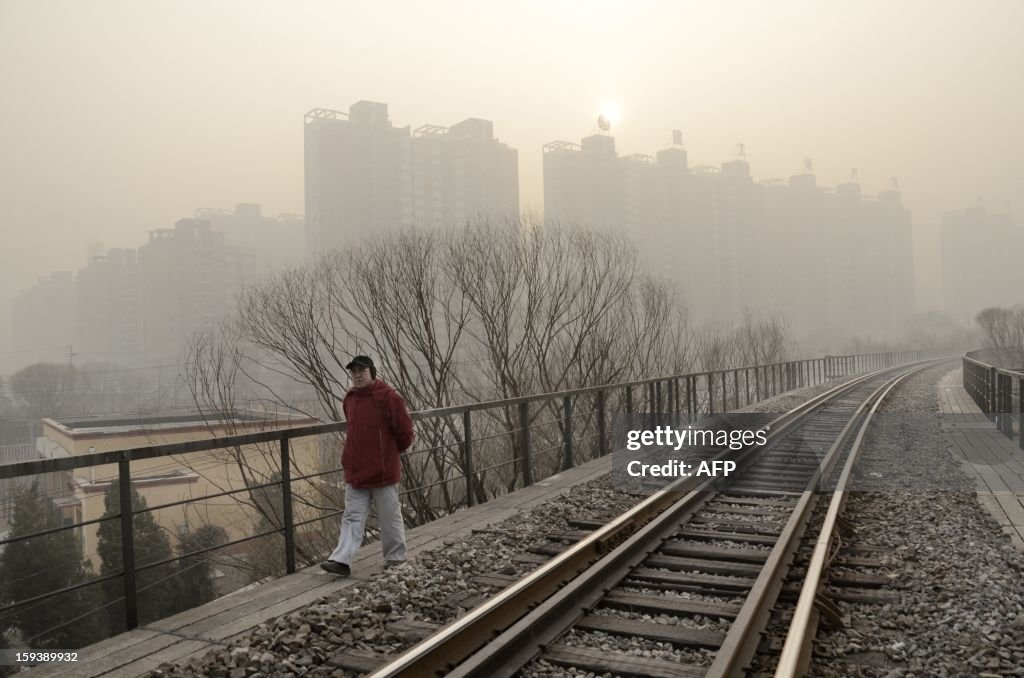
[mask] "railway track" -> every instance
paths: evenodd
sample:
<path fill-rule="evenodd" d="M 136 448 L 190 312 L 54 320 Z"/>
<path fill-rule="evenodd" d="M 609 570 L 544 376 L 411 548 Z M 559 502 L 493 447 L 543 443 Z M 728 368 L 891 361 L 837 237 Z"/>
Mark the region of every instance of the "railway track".
<path fill-rule="evenodd" d="M 554 665 L 604 673 L 639 676 L 745 676 L 782 589 L 797 600 L 776 675 L 799 675 L 807 665 L 828 565 L 845 493 L 816 491 L 826 485 L 841 489 L 852 471 L 856 454 L 872 415 L 886 395 L 903 379 L 932 362 L 867 374 L 822 394 L 769 423 L 768 445 L 713 455 L 716 460 L 735 459 L 738 471 L 729 478 L 680 479 L 602 526 L 579 521 L 579 531 L 561 538 L 568 542 L 533 554 L 543 561 L 534 572 L 516 581 L 490 574 L 499 593 L 372 673 L 375 678 L 390 676 L 512 676 L 537 658 Z M 667 659 L 620 654 L 559 641 L 569 631 L 624 636 L 702 651 L 709 662 L 687 664 Z M 642 614 L 717 621 L 705 627 L 657 623 Z M 815 545 L 813 554 L 798 560 L 798 551 L 809 535 Z M 803 584 L 793 583 L 794 563 L 799 564 Z M 615 611 L 638 612 L 628 619 Z"/>

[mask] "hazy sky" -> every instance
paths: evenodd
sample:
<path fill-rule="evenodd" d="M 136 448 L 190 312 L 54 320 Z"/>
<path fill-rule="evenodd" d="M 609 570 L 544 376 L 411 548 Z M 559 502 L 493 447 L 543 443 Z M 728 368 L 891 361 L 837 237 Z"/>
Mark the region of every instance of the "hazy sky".
<path fill-rule="evenodd" d="M 149 229 L 167 227 L 199 207 L 232 207 L 239 202 L 259 202 L 267 213 L 303 212 L 302 117 L 314 106 L 345 110 L 359 98 L 387 102 L 396 125 L 452 124 L 470 116 L 491 119 L 498 138 L 518 149 L 523 206 L 542 207 L 541 145 L 556 138 L 575 141 L 592 132 L 601 102 L 615 101 L 623 115 L 613 130 L 620 153 L 653 153 L 668 144 L 672 128 L 682 129 L 691 164 L 721 164 L 744 142 L 756 180 L 801 172 L 804 156 L 812 157 L 819 184 L 835 185 L 856 166 L 865 192 L 876 193 L 898 176 L 925 262 L 934 253 L 936 225 L 941 212 L 973 204 L 981 193 L 990 211 L 1004 211 L 1008 201 L 1024 210 L 1024 46 L 1024 3 L 1019 0 L 694 1 L 362 2 L 65 1 L 0 0 L 0 220 L 0 351 L 9 350 L 9 301 L 40 274 L 81 268 L 91 247 L 141 246 Z"/>

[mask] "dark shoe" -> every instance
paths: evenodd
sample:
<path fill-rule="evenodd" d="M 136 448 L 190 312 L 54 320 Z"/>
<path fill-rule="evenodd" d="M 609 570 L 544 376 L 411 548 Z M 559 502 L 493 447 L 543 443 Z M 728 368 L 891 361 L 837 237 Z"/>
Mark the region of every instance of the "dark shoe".
<path fill-rule="evenodd" d="M 352 573 L 349 565 L 331 560 L 327 560 L 320 564 L 321 569 L 333 574 L 344 577 L 348 576 Z"/>

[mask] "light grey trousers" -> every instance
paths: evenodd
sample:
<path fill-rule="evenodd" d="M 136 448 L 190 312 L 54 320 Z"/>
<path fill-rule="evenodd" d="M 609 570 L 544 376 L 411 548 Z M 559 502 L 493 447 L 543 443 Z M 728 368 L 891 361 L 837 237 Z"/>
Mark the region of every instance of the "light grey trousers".
<path fill-rule="evenodd" d="M 338 544 L 329 557 L 333 561 L 350 565 L 363 542 L 366 519 L 369 512 L 371 497 L 376 508 L 381 534 L 381 542 L 384 560 L 394 562 L 406 561 L 406 546 L 398 483 L 384 487 L 365 489 L 358 489 L 346 484 L 345 505 Z"/>

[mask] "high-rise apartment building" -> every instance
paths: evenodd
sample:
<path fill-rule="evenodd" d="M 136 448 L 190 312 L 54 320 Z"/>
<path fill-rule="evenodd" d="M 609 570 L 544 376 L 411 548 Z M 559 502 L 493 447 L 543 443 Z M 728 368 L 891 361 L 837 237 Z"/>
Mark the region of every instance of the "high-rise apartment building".
<path fill-rule="evenodd" d="M 175 362 L 194 331 L 212 326 L 227 315 L 234 301 L 233 293 L 239 289 L 239 253 L 226 247 L 221 233 L 212 230 L 210 222 L 204 219 L 180 219 L 173 229 L 157 229 L 149 232 L 149 241 L 139 248 L 138 256 L 141 273 L 143 347 L 146 363 Z"/>
<path fill-rule="evenodd" d="M 12 332 L 14 356 L 15 360 L 9 362 L 10 369 L 17 369 L 37 361 L 58 361 L 68 359 L 76 339 L 76 322 L 74 280 L 71 272 L 59 271 L 38 279 L 36 283 L 15 298 L 12 311 Z"/>
<path fill-rule="evenodd" d="M 686 303 L 702 317 L 732 320 L 736 310 L 736 299 L 740 296 L 737 261 L 732 255 L 735 249 L 735 221 L 748 219 L 748 196 L 742 191 L 743 171 L 730 169 L 730 190 L 723 190 L 718 167 L 688 168 L 686 151 L 676 147 L 662 150 L 654 157 L 641 154 L 618 156 L 613 136 L 598 134 L 584 138 L 579 145 L 561 140 L 543 146 L 545 216 L 548 220 L 625 233 L 638 246 L 650 274 L 676 282 L 686 291 Z M 727 216 L 725 225 L 720 224 L 723 205 Z"/>
<path fill-rule="evenodd" d="M 446 138 L 452 159 L 451 172 L 451 193 L 442 197 L 442 202 L 450 204 L 451 224 L 458 225 L 477 216 L 498 215 L 514 218 L 519 214 L 518 152 L 495 139 L 491 121 L 474 118 L 469 118 L 450 127 Z M 414 144 L 413 154 L 415 159 L 417 150 Z M 414 191 L 418 185 L 414 175 Z"/>
<path fill-rule="evenodd" d="M 397 128 L 391 124 L 386 103 L 359 101 L 351 106 L 348 113 L 324 109 L 315 109 L 306 114 L 304 130 L 305 156 L 305 197 L 307 225 L 307 252 L 313 254 L 352 242 L 361 235 L 412 225 L 411 143 L 409 127 Z"/>
<path fill-rule="evenodd" d="M 15 350 L 24 351 L 24 360 L 8 361 L 8 369 L 16 369 L 32 362 L 77 359 L 84 361 L 106 361 L 130 365 L 175 362 L 195 329 L 210 327 L 233 311 L 244 286 L 258 281 L 269 272 L 302 262 L 304 223 L 302 215 L 263 216 L 259 204 L 244 203 L 231 210 L 201 208 L 195 218 L 179 220 L 174 227 L 149 231 L 149 241 L 138 249 L 110 249 L 105 256 L 92 256 L 73 278 L 70 273 L 54 273 L 17 297 L 13 311 Z"/>
<path fill-rule="evenodd" d="M 640 154 L 618 157 L 612 136 L 594 134 L 578 145 L 560 140 L 544 146 L 544 212 L 549 219 L 599 228 L 611 228 L 629 235 L 638 246 L 650 272 L 680 284 L 687 304 L 699 320 L 738 323 L 747 310 L 782 314 L 798 336 L 828 344 L 850 336 L 894 340 L 913 311 L 913 279 L 910 216 L 896 191 L 885 191 L 876 198 L 863 195 L 858 183 L 850 182 L 832 190 L 819 187 L 810 171 L 784 180 L 754 181 L 741 146 L 738 157 L 719 166 L 688 166 L 686 151 L 677 147 L 662 150 L 653 158 Z"/>
<path fill-rule="evenodd" d="M 578 145 L 570 142 L 556 141 L 545 145 L 543 149 L 544 197 L 545 219 L 566 224 L 581 224 L 595 228 L 625 228 L 626 202 L 624 179 L 624 166 L 617 154 L 613 137 L 605 135 L 593 135 L 586 138 Z"/>
<path fill-rule="evenodd" d="M 478 215 L 518 215 L 518 152 L 493 138 L 493 125 L 489 121 L 471 118 L 450 127 L 424 125 L 410 135 L 410 128 L 392 126 L 386 104 L 360 100 L 351 106 L 348 113 L 316 108 L 305 115 L 305 167 L 307 254 L 313 254 L 358 240 L 365 235 L 410 226 L 434 227 L 459 224 Z"/>
<path fill-rule="evenodd" d="M 210 221 L 212 230 L 223 234 L 225 245 L 238 251 L 246 267 L 239 274 L 243 282 L 252 282 L 273 271 L 301 263 L 305 253 L 305 232 L 303 215 L 283 214 L 274 217 L 263 215 L 260 204 L 240 203 L 232 210 L 213 208 L 200 208 L 195 211 L 195 218 Z"/>
<path fill-rule="evenodd" d="M 136 251 L 129 249 L 112 249 L 104 256 L 91 256 L 86 266 L 79 270 L 76 276 L 77 319 L 78 337 L 76 352 L 85 359 L 126 364 L 140 363 L 142 358 L 142 299 L 140 291 L 141 280 Z"/>
<path fill-rule="evenodd" d="M 877 275 L 869 280 L 869 288 L 866 292 L 877 300 L 875 323 L 880 325 L 877 334 L 887 340 L 895 340 L 907 330 L 906 320 L 915 312 L 913 237 L 911 213 L 903 204 L 901 193 L 894 188 L 879 192 L 869 214 L 869 220 L 874 226 L 878 246 L 872 251 L 876 259 L 875 268 Z"/>
<path fill-rule="evenodd" d="M 518 210 L 518 152 L 493 138 L 493 123 L 472 117 L 449 128 L 433 125 L 420 126 L 413 132 L 412 149 L 413 224 L 419 227 L 437 227 L 462 224 L 475 217 L 500 215 L 516 217 Z"/>

